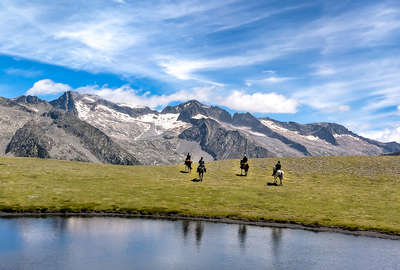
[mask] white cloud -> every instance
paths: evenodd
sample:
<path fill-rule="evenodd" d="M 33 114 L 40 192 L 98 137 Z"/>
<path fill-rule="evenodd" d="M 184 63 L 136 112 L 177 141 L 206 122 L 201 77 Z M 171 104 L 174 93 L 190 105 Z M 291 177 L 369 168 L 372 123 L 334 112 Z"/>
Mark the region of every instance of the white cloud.
<path fill-rule="evenodd" d="M 400 126 L 399 126 L 392 129 L 387 128 L 382 130 L 369 131 L 361 133 L 362 136 L 380 141 L 385 142 L 392 142 L 394 141 L 400 143 Z"/>
<path fill-rule="evenodd" d="M 399 106 L 398 104 L 397 109 L 400 113 L 400 105 Z"/>
<path fill-rule="evenodd" d="M 42 72 L 38 70 L 24 69 L 12 68 L 8 68 L 4 70 L 5 73 L 9 75 L 13 75 L 20 76 L 28 78 L 31 78 L 36 77 L 42 74 Z"/>
<path fill-rule="evenodd" d="M 227 96 L 223 98 L 221 97 L 216 100 L 219 104 L 235 110 L 252 112 L 263 113 L 296 113 L 298 104 L 294 99 L 290 99 L 285 97 L 285 96 L 274 93 L 258 93 L 248 94 L 244 92 L 240 91 L 234 91 Z"/>
<path fill-rule="evenodd" d="M 72 90 L 71 89 L 69 85 L 61 83 L 56 83 L 53 81 L 49 79 L 44 79 L 38 81 L 34 83 L 33 87 L 29 89 L 26 93 L 28 95 L 41 95 L 54 94 Z"/>

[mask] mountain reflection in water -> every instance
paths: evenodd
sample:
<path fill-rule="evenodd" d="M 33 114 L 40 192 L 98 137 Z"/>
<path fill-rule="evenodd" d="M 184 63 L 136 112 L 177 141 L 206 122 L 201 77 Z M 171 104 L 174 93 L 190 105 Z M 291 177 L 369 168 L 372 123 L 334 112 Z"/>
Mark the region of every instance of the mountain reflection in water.
<path fill-rule="evenodd" d="M 387 240 L 330 233 L 316 233 L 307 231 L 228 224 L 184 220 L 177 221 L 131 218 L 78 218 L 26 218 L 0 219 L 0 269 L 86 269 L 213 269 L 364 269 L 396 269 L 400 263 L 400 241 Z"/>

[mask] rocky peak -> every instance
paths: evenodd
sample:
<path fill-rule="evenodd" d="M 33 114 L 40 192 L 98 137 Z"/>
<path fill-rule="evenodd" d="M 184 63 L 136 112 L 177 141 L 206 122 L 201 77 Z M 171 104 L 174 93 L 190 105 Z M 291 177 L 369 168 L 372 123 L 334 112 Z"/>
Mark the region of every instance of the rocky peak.
<path fill-rule="evenodd" d="M 198 115 L 201 115 L 207 117 L 213 118 L 220 121 L 228 123 L 232 121 L 231 115 L 226 111 L 218 107 L 214 106 L 208 106 L 203 104 L 196 100 L 190 100 L 190 101 L 174 106 L 168 106 L 160 113 L 180 113 L 178 120 L 186 122 L 193 122 L 192 118 Z"/>
<path fill-rule="evenodd" d="M 32 95 L 25 96 L 25 95 L 14 99 L 15 102 L 20 103 L 35 105 L 42 103 L 46 103 L 48 102 L 41 99 L 36 96 L 30 96 Z"/>
<path fill-rule="evenodd" d="M 71 113 L 75 115 L 79 115 L 78 114 L 75 104 L 75 99 L 80 96 L 80 94 L 76 92 L 72 91 L 66 91 L 64 94 L 57 99 L 50 102 L 51 105 L 55 108 L 63 110 Z"/>
<path fill-rule="evenodd" d="M 236 113 L 233 115 L 232 124 L 236 126 L 246 126 L 250 127 L 255 128 L 261 125 L 260 121 L 252 115 L 251 114 L 247 112 L 248 113 Z"/>

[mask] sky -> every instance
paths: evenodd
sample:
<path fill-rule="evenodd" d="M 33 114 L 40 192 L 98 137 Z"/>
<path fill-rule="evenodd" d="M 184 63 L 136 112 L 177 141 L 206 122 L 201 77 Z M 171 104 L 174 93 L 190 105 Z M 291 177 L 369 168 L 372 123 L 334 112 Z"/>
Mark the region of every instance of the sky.
<path fill-rule="evenodd" d="M 89 1 L 1 0 L 0 5 L 0 96 L 11 98 L 23 95 L 36 95 L 49 101 L 69 90 L 98 95 L 114 102 L 160 109 L 167 105 L 195 99 L 206 104 L 221 106 L 231 112 L 250 112 L 259 117 L 267 116 L 282 121 L 294 121 L 302 123 L 323 122 L 336 122 L 361 135 L 382 141 L 400 141 L 400 1 L 386 1 L 314 0 L 310 1 L 276 0 L 172 1 L 155 1 L 107 0 Z"/>

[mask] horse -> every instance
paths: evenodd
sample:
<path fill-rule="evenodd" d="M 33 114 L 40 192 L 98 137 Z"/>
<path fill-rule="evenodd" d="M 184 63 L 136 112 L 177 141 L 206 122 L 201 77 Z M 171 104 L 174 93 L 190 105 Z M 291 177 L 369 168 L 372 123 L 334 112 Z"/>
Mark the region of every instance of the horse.
<path fill-rule="evenodd" d="M 189 171 L 189 173 L 191 172 L 192 168 L 192 161 L 190 160 L 185 160 L 184 165 L 185 163 L 185 171 Z"/>
<path fill-rule="evenodd" d="M 242 162 L 241 160 L 240 164 L 241 174 L 239 175 L 243 175 L 243 169 L 245 172 L 244 176 L 248 176 L 247 175 L 249 168 L 249 166 L 247 162 Z"/>
<path fill-rule="evenodd" d="M 274 184 L 277 184 L 277 178 L 281 179 L 280 180 L 280 186 L 284 185 L 282 183 L 282 181 L 284 177 L 284 171 L 282 170 L 277 170 L 275 174 L 274 175 Z"/>
<path fill-rule="evenodd" d="M 205 166 L 199 166 L 197 169 L 197 171 L 199 175 L 199 181 L 202 181 L 203 180 L 203 176 L 206 171 L 206 170 Z"/>

